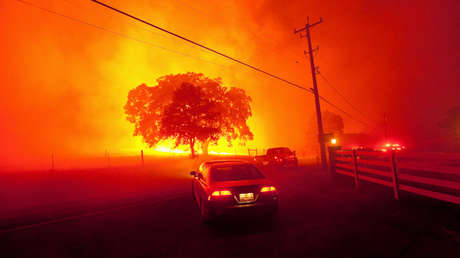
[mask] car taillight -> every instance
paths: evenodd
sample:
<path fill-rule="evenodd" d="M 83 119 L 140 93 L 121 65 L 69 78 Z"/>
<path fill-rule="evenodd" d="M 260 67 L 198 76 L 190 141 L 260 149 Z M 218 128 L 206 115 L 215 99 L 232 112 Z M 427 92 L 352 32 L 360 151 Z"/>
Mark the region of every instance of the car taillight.
<path fill-rule="evenodd" d="M 216 191 L 212 192 L 211 196 L 215 197 L 218 196 L 228 196 L 232 195 L 230 191 L 228 190 L 218 190 L 220 191 Z"/>
<path fill-rule="evenodd" d="M 276 188 L 273 186 L 265 186 L 261 188 L 261 192 L 272 192 L 276 191 Z"/>

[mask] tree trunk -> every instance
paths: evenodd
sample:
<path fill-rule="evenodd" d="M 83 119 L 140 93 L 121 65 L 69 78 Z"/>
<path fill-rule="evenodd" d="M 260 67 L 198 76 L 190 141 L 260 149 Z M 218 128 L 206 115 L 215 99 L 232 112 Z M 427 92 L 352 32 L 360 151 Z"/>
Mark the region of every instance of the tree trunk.
<path fill-rule="evenodd" d="M 209 141 L 205 140 L 207 141 L 204 141 L 201 143 L 202 155 L 206 156 L 208 155 L 208 151 Z"/>
<path fill-rule="evenodd" d="M 194 149 L 195 139 L 191 139 L 190 141 L 191 157 L 191 158 L 195 158 L 195 151 Z"/>

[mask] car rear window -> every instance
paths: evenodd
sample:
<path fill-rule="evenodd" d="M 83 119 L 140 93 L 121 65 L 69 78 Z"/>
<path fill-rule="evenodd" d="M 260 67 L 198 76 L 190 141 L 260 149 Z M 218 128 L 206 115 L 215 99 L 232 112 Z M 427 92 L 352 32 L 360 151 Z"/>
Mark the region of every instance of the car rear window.
<path fill-rule="evenodd" d="M 251 165 L 247 164 L 242 164 L 240 165 L 217 166 L 212 168 L 211 167 L 210 176 L 211 181 L 232 181 L 245 180 L 258 179 L 265 178 L 263 174 L 255 167 Z"/>
<path fill-rule="evenodd" d="M 280 148 L 278 149 L 274 149 L 268 150 L 268 152 L 266 153 L 273 154 L 279 154 L 290 155 L 291 153 L 291 151 L 287 148 Z"/>

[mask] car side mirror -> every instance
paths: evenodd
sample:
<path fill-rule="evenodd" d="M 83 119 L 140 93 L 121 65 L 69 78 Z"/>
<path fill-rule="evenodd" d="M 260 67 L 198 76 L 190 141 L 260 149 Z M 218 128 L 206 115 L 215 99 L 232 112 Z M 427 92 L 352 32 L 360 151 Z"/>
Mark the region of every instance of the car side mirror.
<path fill-rule="evenodd" d="M 196 171 L 192 171 L 191 170 L 190 175 L 195 177 L 197 175 Z"/>

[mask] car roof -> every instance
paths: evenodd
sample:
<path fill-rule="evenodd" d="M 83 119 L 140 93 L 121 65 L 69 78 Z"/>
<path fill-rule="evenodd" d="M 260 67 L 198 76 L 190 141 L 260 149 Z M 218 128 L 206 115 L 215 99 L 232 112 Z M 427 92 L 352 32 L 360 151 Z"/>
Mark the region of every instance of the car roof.
<path fill-rule="evenodd" d="M 275 148 L 270 148 L 267 150 L 291 150 L 287 147 L 277 147 Z"/>
<path fill-rule="evenodd" d="M 232 160 L 228 159 L 230 160 L 219 160 L 207 161 L 202 164 L 204 164 L 209 166 L 224 165 L 230 165 L 247 164 L 251 164 L 247 161 L 243 160 Z"/>

